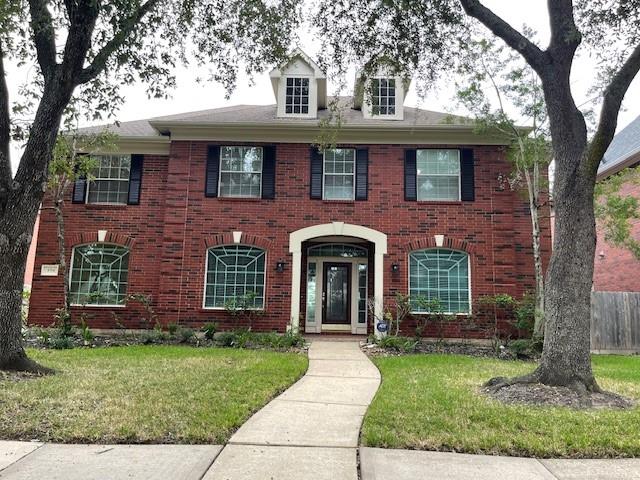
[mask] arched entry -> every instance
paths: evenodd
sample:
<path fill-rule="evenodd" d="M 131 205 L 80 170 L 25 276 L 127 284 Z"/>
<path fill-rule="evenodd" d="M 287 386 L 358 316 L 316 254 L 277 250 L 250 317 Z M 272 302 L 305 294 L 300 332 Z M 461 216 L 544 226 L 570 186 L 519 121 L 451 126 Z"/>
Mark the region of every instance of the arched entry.
<path fill-rule="evenodd" d="M 311 226 L 290 233 L 290 243 L 289 250 L 292 255 L 291 317 L 291 330 L 299 331 L 300 311 L 302 263 L 302 244 L 307 241 L 323 237 L 350 237 L 370 241 L 374 246 L 374 282 L 373 297 L 375 302 L 374 313 L 376 320 L 382 317 L 383 306 L 384 271 L 383 266 L 384 256 L 387 252 L 387 235 L 371 228 L 340 222 L 334 222 L 325 224 Z M 380 333 L 374 328 L 376 335 Z"/>

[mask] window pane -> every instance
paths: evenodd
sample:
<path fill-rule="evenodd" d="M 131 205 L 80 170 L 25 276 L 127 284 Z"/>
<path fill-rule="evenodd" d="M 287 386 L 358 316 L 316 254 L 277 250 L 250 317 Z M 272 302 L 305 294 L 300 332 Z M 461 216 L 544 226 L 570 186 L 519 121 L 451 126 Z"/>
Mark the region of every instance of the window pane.
<path fill-rule="evenodd" d="M 306 323 L 315 323 L 316 297 L 316 263 L 309 263 L 307 271 L 307 291 L 306 298 L 307 302 L 306 311 L 306 315 L 305 319 Z"/>
<path fill-rule="evenodd" d="M 95 157 L 96 165 L 91 173 L 93 180 L 88 183 L 87 202 L 92 203 L 126 204 L 128 199 L 129 177 L 130 173 L 131 159 L 129 155 L 101 155 Z"/>
<path fill-rule="evenodd" d="M 285 97 L 285 113 L 302 114 L 308 113 L 309 109 L 309 78 L 289 77 L 287 80 L 287 85 Z"/>
<path fill-rule="evenodd" d="M 128 276 L 128 264 L 129 250 L 125 247 L 96 243 L 75 247 L 73 251 L 73 259 L 71 270 L 70 295 L 72 304 L 89 305 L 123 305 L 125 300 Z"/>
<path fill-rule="evenodd" d="M 372 111 L 374 115 L 395 115 L 395 97 L 396 93 L 395 84 L 395 79 L 386 79 L 373 79 L 372 84 Z"/>
<path fill-rule="evenodd" d="M 324 199 L 333 200 L 352 200 L 354 196 L 355 172 L 355 149 L 334 149 L 332 150 L 326 150 L 324 156 Z"/>
<path fill-rule="evenodd" d="M 413 311 L 425 311 L 425 307 L 418 304 L 417 299 L 422 298 L 428 300 L 438 299 L 441 303 L 445 313 L 470 313 L 469 268 L 469 259 L 467 253 L 444 249 L 431 249 L 412 252 L 409 258 L 409 288 Z"/>
<path fill-rule="evenodd" d="M 221 148 L 219 196 L 224 197 L 250 197 L 259 198 L 261 194 L 262 170 L 263 150 L 259 147 L 225 146 Z"/>
<path fill-rule="evenodd" d="M 247 295 L 253 296 L 253 307 L 262 308 L 264 303 L 265 255 L 265 251 L 254 247 L 239 245 L 233 245 L 213 248 L 208 250 L 208 265 L 205 290 L 205 307 L 218 307 L 223 308 L 228 301 Z"/>
<path fill-rule="evenodd" d="M 436 176 L 422 175 L 417 177 L 418 187 L 418 200 L 433 200 L 456 201 L 460 199 L 459 186 L 459 177 L 443 176 Z"/>

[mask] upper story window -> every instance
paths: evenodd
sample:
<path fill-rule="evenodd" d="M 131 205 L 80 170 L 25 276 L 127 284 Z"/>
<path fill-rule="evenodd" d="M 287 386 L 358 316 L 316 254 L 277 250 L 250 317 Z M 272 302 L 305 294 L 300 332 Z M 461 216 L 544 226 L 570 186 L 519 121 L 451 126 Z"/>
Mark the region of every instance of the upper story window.
<path fill-rule="evenodd" d="M 428 313 L 424 305 L 417 300 L 421 298 L 428 301 L 438 300 L 444 313 L 470 313 L 470 290 L 469 257 L 467 253 L 454 250 L 436 248 L 411 252 L 409 256 L 409 293 L 412 300 L 412 311 L 417 312 Z"/>
<path fill-rule="evenodd" d="M 372 115 L 395 115 L 396 111 L 396 79 L 378 78 L 372 80 L 372 98 L 373 102 L 372 107 Z"/>
<path fill-rule="evenodd" d="M 94 243 L 74 247 L 72 255 L 71 275 L 70 282 L 70 296 L 72 304 L 85 305 L 105 305 L 109 306 L 124 305 L 128 280 L 129 249 L 123 246 L 99 243 Z"/>
<path fill-rule="evenodd" d="M 219 197 L 231 197 L 260 198 L 262 185 L 263 151 L 262 147 L 230 146 L 222 146 L 220 149 L 220 170 Z"/>
<path fill-rule="evenodd" d="M 98 163 L 90 175 L 94 178 L 87 184 L 86 202 L 96 204 L 127 204 L 128 200 L 129 183 L 131 166 L 131 155 L 102 155 L 96 157 Z"/>
<path fill-rule="evenodd" d="M 424 150 L 417 150 L 416 154 L 417 174 L 417 200 L 460 201 L 460 154 L 459 150 L 446 150 L 426 149 Z"/>
<path fill-rule="evenodd" d="M 287 77 L 286 80 L 285 105 L 285 114 L 309 114 L 309 78 L 293 77 Z"/>
<path fill-rule="evenodd" d="M 354 200 L 355 194 L 355 149 L 333 149 L 324 151 L 324 186 L 323 191 L 325 200 Z"/>

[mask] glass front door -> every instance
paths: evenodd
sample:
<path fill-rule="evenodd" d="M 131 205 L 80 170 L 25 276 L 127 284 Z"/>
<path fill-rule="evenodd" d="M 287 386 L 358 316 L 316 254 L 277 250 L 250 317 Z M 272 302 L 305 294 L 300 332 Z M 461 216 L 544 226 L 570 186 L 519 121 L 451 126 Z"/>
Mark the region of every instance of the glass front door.
<path fill-rule="evenodd" d="M 324 263 L 324 277 L 322 298 L 323 300 L 323 324 L 351 324 L 351 263 Z"/>

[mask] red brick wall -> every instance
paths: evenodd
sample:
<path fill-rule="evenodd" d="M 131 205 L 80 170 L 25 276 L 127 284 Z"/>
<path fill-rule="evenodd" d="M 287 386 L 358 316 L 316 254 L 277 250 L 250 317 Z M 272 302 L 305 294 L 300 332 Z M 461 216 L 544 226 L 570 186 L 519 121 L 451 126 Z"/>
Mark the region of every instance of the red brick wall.
<path fill-rule="evenodd" d="M 213 320 L 228 328 L 231 324 L 225 312 L 202 309 L 206 247 L 221 241 L 227 241 L 234 230 L 252 236 L 251 242 L 267 248 L 266 314 L 258 320 L 257 329 L 285 331 L 290 315 L 291 257 L 288 250 L 289 233 L 307 226 L 338 221 L 366 226 L 388 234 L 388 253 L 385 257 L 385 295 L 390 301 L 396 291 L 407 292 L 407 252 L 413 242 L 423 245 L 433 241 L 433 234 L 444 234 L 447 240 L 470 251 L 472 297 L 506 292 L 518 297 L 534 286 L 529 212 L 522 195 L 500 187 L 498 176 L 507 174 L 510 168 L 501 147 L 479 146 L 475 148 L 476 201 L 472 202 L 448 202 L 428 203 L 404 202 L 403 150 L 420 146 L 373 145 L 369 147 L 369 201 L 349 202 L 310 200 L 309 195 L 309 146 L 301 144 L 277 144 L 276 200 L 246 200 L 204 197 L 205 162 L 207 142 L 174 141 L 171 146 L 170 158 L 145 156 L 141 205 L 116 208 L 68 204 L 66 212 L 68 237 L 81 233 L 94 234 L 100 229 L 132 238 L 128 293 L 141 292 L 153 295 L 155 307 L 163 323 L 177 322 L 194 327 Z M 60 278 L 35 276 L 30 323 L 49 324 L 55 307 L 61 303 Z M 36 272 L 42 263 L 55 263 L 55 226 L 51 213 L 44 211 L 38 245 Z M 96 327 L 114 327 L 110 309 L 92 308 L 91 324 Z M 139 310 L 127 306 L 117 311 L 125 326 L 140 327 Z M 548 257 L 550 247 L 549 225 L 545 219 L 544 249 Z M 459 322 L 447 326 L 447 336 L 460 336 Z M 275 264 L 280 258 L 287 263 L 284 273 L 275 272 Z M 392 263 L 398 263 L 401 269 L 395 275 L 391 271 Z"/>
<path fill-rule="evenodd" d="M 600 225 L 597 227 L 598 238 L 594 263 L 594 291 L 623 291 L 640 292 L 640 262 L 628 250 L 614 247 L 604 241 L 604 234 Z M 620 193 L 623 195 L 634 196 L 640 200 L 640 186 L 632 183 L 623 185 Z M 640 220 L 636 219 L 633 221 L 632 236 L 640 242 Z"/>

